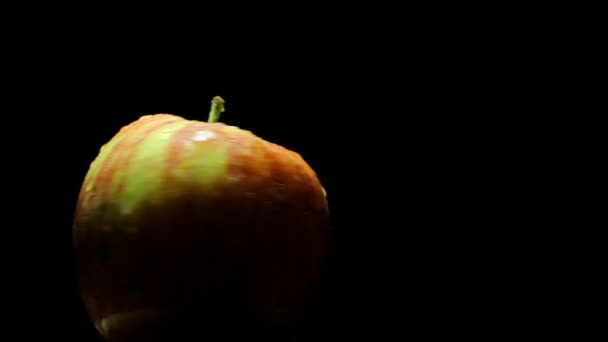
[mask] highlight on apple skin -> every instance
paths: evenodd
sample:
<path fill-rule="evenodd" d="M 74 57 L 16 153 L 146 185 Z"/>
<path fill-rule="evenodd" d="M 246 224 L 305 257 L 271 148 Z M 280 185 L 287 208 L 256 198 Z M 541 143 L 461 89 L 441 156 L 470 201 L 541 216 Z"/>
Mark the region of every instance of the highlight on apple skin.
<path fill-rule="evenodd" d="M 325 270 L 329 246 L 329 212 L 324 190 L 315 173 L 299 154 L 265 140 L 245 130 L 216 121 L 224 108 L 224 100 L 215 96 L 208 122 L 193 121 L 171 114 L 146 115 L 124 127 L 103 146 L 87 172 L 78 198 L 74 221 L 73 238 L 81 294 L 90 318 L 107 341 L 177 341 L 181 338 L 226 338 L 231 337 L 268 338 L 289 336 L 304 327 L 319 289 L 321 273 Z"/>

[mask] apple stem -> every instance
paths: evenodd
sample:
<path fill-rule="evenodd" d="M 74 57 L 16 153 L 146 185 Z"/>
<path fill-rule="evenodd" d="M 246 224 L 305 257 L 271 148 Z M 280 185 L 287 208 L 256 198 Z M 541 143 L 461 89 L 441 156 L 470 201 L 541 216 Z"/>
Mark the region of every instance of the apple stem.
<path fill-rule="evenodd" d="M 214 123 L 218 121 L 220 116 L 222 112 L 224 112 L 225 108 L 224 106 L 225 102 L 221 97 L 217 96 L 216 96 L 212 99 L 212 103 L 211 108 L 208 119 L 209 124 L 210 123 Z"/>

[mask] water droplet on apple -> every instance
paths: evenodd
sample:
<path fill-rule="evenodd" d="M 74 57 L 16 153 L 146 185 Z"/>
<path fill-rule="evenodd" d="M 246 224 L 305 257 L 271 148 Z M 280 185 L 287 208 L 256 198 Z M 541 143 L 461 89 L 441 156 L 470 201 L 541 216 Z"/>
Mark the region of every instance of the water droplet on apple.
<path fill-rule="evenodd" d="M 193 138 L 191 139 L 194 141 L 206 141 L 214 138 L 215 136 L 216 135 L 212 132 L 207 130 L 202 130 L 197 132 L 196 132 Z"/>
<path fill-rule="evenodd" d="M 235 182 L 239 181 L 242 177 L 242 175 L 237 173 L 233 173 L 226 176 L 227 180 L 231 182 Z"/>

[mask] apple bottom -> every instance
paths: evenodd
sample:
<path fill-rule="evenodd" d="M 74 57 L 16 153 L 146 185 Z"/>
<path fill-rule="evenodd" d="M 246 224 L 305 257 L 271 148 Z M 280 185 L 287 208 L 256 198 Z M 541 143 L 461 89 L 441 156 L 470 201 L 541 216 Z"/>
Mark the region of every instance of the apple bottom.
<path fill-rule="evenodd" d="M 245 340 L 272 341 L 304 331 L 319 290 L 321 259 L 316 248 L 304 239 L 279 238 L 280 243 L 260 242 L 260 233 L 243 238 L 244 233 L 231 235 L 240 228 L 225 229 L 209 226 L 204 232 L 215 231 L 216 238 L 196 238 L 197 234 L 183 234 L 158 236 L 145 238 L 140 235 L 117 238 L 115 232 L 106 237 L 98 231 L 89 231 L 96 237 L 83 240 L 79 249 L 80 259 L 83 263 L 80 282 L 83 299 L 91 317 L 107 341 L 208 341 Z"/>
<path fill-rule="evenodd" d="M 268 335 L 268 333 L 260 334 L 260 330 L 267 330 L 261 327 L 247 326 L 242 322 L 228 322 L 224 319 L 209 317 L 204 317 L 199 313 L 181 311 L 183 312 L 149 309 L 138 311 L 115 313 L 95 322 L 96 327 L 106 341 L 112 342 L 157 341 L 244 341 L 286 341 L 295 337 L 293 331 L 290 333 L 277 331 L 275 326 L 273 335 Z M 234 329 L 239 326 L 241 330 Z"/>
<path fill-rule="evenodd" d="M 209 322 L 209 319 L 201 319 L 196 320 L 191 313 L 181 312 L 182 313 L 149 309 L 137 311 L 112 314 L 100 320 L 95 323 L 96 327 L 105 340 L 118 342 L 139 341 L 184 341 L 204 338 L 209 339 L 220 336 L 219 326 L 210 326 L 209 323 L 204 324 L 201 322 Z"/>
<path fill-rule="evenodd" d="M 254 249 L 250 244 L 256 238 L 243 239 L 241 234 L 236 234 L 236 239 L 223 238 L 202 240 L 190 236 L 186 240 L 181 238 L 165 236 L 161 239 L 145 239 L 140 236 L 106 239 L 99 236 L 85 240 L 79 249 L 82 263 L 80 281 L 83 298 L 90 315 L 107 341 L 209 341 L 242 338 L 269 341 L 304 330 L 320 288 L 320 260 L 315 252 L 306 252 L 308 244 L 299 239 L 286 243 L 253 243 Z"/>
<path fill-rule="evenodd" d="M 81 207 L 75 221 L 74 236 L 81 291 L 89 315 L 107 341 L 255 341 L 271 341 L 304 330 L 319 289 L 321 274 L 325 267 L 328 241 L 328 217 L 319 194 L 311 193 L 312 187 L 301 188 L 294 183 L 291 200 L 279 200 L 267 187 L 270 182 L 255 184 L 249 182 L 236 185 L 226 185 L 213 197 L 205 190 L 186 183 L 171 183 L 170 190 L 148 198 L 129 215 L 123 215 L 120 207 L 109 194 L 102 191 L 95 193 L 97 204 Z M 244 196 L 254 192 L 256 196 Z"/>

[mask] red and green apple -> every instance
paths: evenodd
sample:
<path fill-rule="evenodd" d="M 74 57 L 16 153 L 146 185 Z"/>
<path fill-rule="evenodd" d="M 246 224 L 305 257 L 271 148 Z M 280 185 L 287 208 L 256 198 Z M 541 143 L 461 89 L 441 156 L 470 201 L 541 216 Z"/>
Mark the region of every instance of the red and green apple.
<path fill-rule="evenodd" d="M 74 222 L 73 237 L 81 294 L 90 317 L 101 334 L 109 341 L 174 340 L 190 337 L 265 337 L 289 335 L 309 316 L 318 289 L 320 276 L 325 266 L 329 245 L 329 215 L 325 192 L 315 172 L 299 154 L 265 140 L 246 130 L 218 122 L 219 114 L 224 111 L 224 100 L 214 97 L 208 122 L 195 121 L 169 114 L 146 115 L 124 127 L 103 146 L 87 172 L 78 199 Z"/>

